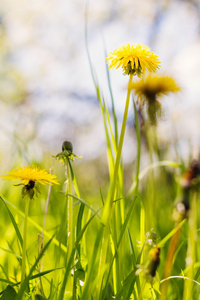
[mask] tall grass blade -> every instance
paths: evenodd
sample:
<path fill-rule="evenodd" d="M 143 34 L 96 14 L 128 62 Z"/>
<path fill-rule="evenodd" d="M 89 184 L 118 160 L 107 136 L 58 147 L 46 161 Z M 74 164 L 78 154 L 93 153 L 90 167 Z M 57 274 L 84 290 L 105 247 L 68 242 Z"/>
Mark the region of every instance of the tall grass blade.
<path fill-rule="evenodd" d="M 160 167 L 167 166 L 175 168 L 182 168 L 182 165 L 175 162 L 169 161 L 165 160 L 167 161 L 160 161 L 150 164 L 144 169 L 139 173 L 138 178 L 139 181 L 143 179 L 148 173 L 150 170 L 155 168 Z M 128 194 L 129 198 L 134 192 L 137 185 L 137 180 L 135 180 L 131 186 L 129 190 Z"/>
<path fill-rule="evenodd" d="M 23 245 L 23 241 L 20 231 L 16 222 L 11 212 L 6 203 L 4 199 L 0 196 L 0 200 L 2 201 L 6 208 L 10 217 L 12 223 L 14 228 L 19 241 L 22 249 Z"/>
<path fill-rule="evenodd" d="M 186 220 L 185 218 L 183 221 L 182 221 L 174 228 L 156 245 L 161 248 L 162 247 L 164 247 L 165 243 L 179 230 L 180 230 L 181 227 L 185 224 Z"/>
<path fill-rule="evenodd" d="M 28 218 L 28 222 L 32 224 L 38 231 L 42 233 L 42 232 L 43 232 L 45 236 L 49 238 L 51 238 L 52 237 L 50 233 L 48 231 L 44 230 L 44 233 L 43 231 L 43 227 L 41 226 L 31 218 L 29 216 Z M 63 244 L 58 241 L 54 236 L 52 242 L 53 243 L 58 247 L 62 249 L 62 251 L 67 252 L 67 247 Z M 24 213 L 20 210 L 12 203 L 5 199 L 3 199 L 5 203 L 6 203 L 13 207 L 13 208 L 17 213 L 23 217 L 24 217 Z M 1 195 L 0 198 L 2 198 Z"/>
<path fill-rule="evenodd" d="M 107 153 L 108 157 L 109 171 L 111 177 L 113 173 L 114 161 L 112 153 L 110 137 L 109 134 L 106 120 L 105 115 L 105 106 L 106 108 L 105 102 L 101 95 L 100 90 L 95 74 L 91 59 L 89 51 L 87 33 L 87 9 L 86 9 L 85 28 L 85 38 L 86 50 L 90 68 L 91 73 L 93 81 L 96 91 L 97 96 L 100 106 L 103 118 L 105 132 L 106 136 L 107 146 Z"/>
<path fill-rule="evenodd" d="M 109 89 L 110 94 L 111 98 L 112 106 L 112 110 L 114 122 L 115 136 L 115 142 L 117 148 L 118 145 L 118 133 L 117 118 L 115 108 L 114 100 L 111 86 L 110 75 L 107 63 L 106 65 L 107 77 Z M 107 57 L 107 54 L 105 50 L 105 57 Z"/>
<path fill-rule="evenodd" d="M 84 212 L 85 204 L 81 203 L 78 214 L 77 221 L 77 225 L 76 236 L 76 240 L 79 235 L 81 231 L 82 225 L 83 214 Z M 81 256 L 80 245 L 79 243 L 78 250 L 78 255 L 80 259 Z"/>
<path fill-rule="evenodd" d="M 16 291 L 15 290 L 12 286 L 8 285 L 5 290 L 4 289 L 3 296 L 0 298 L 3 300 L 15 300 L 17 295 Z"/>
<path fill-rule="evenodd" d="M 79 242 L 80 242 L 83 236 L 83 235 L 91 222 L 96 215 L 97 215 L 99 211 L 98 211 L 92 216 L 91 216 L 87 223 L 84 226 L 79 234 L 79 236 L 77 236 L 77 240 L 76 240 L 74 248 L 72 250 L 68 263 L 66 267 L 66 270 L 64 275 L 63 280 L 60 291 L 59 295 L 58 300 L 63 300 L 65 291 L 66 283 L 67 283 L 67 279 L 70 273 L 70 271 L 73 266 L 71 265 L 72 263 L 75 252 L 77 250 Z"/>
<path fill-rule="evenodd" d="M 104 228 L 102 224 L 101 223 L 101 227 L 96 236 L 95 243 L 94 242 L 93 253 L 90 262 L 88 266 L 88 270 L 86 280 L 84 287 L 82 298 L 82 300 L 86 300 L 90 298 L 90 286 L 92 283 L 92 277 L 94 276 L 93 271 L 94 273 L 94 268 L 96 264 L 97 258 L 99 262 L 100 251 L 104 230 Z M 61 300 L 60 298 L 59 300 Z"/>
<path fill-rule="evenodd" d="M 100 219 L 99 214 L 98 216 L 98 212 L 97 212 L 83 199 L 77 197 L 77 196 L 70 194 L 69 195 L 83 204 L 91 210 L 95 215 L 96 216 Z"/>
<path fill-rule="evenodd" d="M 30 279 L 31 279 L 32 274 L 37 266 L 39 262 L 43 256 L 45 252 L 49 246 L 53 239 L 53 236 L 46 244 L 40 253 L 35 261 L 35 262 L 31 268 L 29 273 L 28 275 L 25 279 L 20 288 L 18 294 L 16 298 L 16 300 L 21 300 L 24 293 L 26 289 Z"/>
<path fill-rule="evenodd" d="M 123 144 L 127 120 L 129 107 L 130 97 L 131 90 L 130 89 L 130 84 L 132 81 L 132 75 L 130 75 L 129 80 L 128 88 L 124 113 L 121 130 L 118 148 L 117 154 L 114 167 L 114 171 L 113 176 L 111 179 L 110 186 L 108 194 L 105 205 L 103 211 L 102 216 L 102 220 L 103 224 L 106 224 L 110 214 L 110 205 L 113 200 L 115 196 L 117 180 L 118 176 L 118 172 L 120 164 L 122 151 Z"/>
<path fill-rule="evenodd" d="M 110 267 L 107 276 L 107 278 L 105 278 L 105 285 L 102 294 L 102 299 L 105 299 L 106 291 L 108 285 L 111 272 L 113 265 L 114 260 L 116 257 L 118 250 L 119 247 L 122 240 L 124 234 L 127 227 L 128 222 L 130 218 L 132 212 L 135 205 L 135 201 L 138 196 L 136 195 L 132 201 L 128 211 L 126 215 L 125 221 L 122 227 L 116 249 L 112 259 L 110 263 Z"/>
<path fill-rule="evenodd" d="M 77 182 L 75 177 L 71 163 L 69 159 L 68 160 L 68 161 L 70 169 L 71 176 L 73 184 L 75 189 L 76 194 L 80 199 L 80 194 Z"/>

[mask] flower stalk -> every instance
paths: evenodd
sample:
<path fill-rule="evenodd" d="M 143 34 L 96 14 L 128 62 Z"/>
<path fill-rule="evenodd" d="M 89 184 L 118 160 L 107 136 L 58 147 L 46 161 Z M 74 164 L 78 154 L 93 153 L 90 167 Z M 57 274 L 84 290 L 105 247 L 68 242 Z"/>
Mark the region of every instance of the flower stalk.
<path fill-rule="evenodd" d="M 66 185 L 66 190 L 67 208 L 67 229 L 68 239 L 67 244 L 69 257 L 72 251 L 74 243 L 74 238 L 73 219 L 73 201 L 72 196 L 69 195 L 72 193 L 72 192 L 71 172 L 70 171 L 70 163 L 69 159 L 67 160 L 66 161 L 66 178 L 67 176 Z"/>
<path fill-rule="evenodd" d="M 22 257 L 22 261 L 21 278 L 21 287 L 25 279 L 26 274 L 26 255 L 27 239 L 27 230 L 28 218 L 29 206 L 30 202 L 30 198 L 28 196 L 25 200 L 25 213 L 24 222 L 23 239 L 23 244 Z"/>
<path fill-rule="evenodd" d="M 72 194 L 73 174 L 72 166 L 70 161 L 74 161 L 75 157 L 76 158 L 80 159 L 81 157 L 73 153 L 73 146 L 71 142 L 69 141 L 64 141 L 62 145 L 62 152 L 58 153 L 57 155 L 52 157 L 57 159 L 65 166 L 66 180 L 66 191 L 65 196 L 66 194 L 67 208 L 66 214 L 67 220 L 66 228 L 67 236 L 67 248 L 66 263 L 69 263 L 75 242 L 74 220 L 73 213 L 73 197 L 70 195 Z M 67 282 L 67 287 L 68 291 L 73 290 L 73 299 L 75 296 L 76 292 L 75 285 L 76 287 L 75 280 L 75 276 L 74 279 L 74 285 L 70 276 Z M 74 256 L 73 258 L 73 266 L 74 264 Z M 76 188 L 76 183 L 75 185 L 75 190 Z M 72 287 L 73 284 L 73 289 Z"/>

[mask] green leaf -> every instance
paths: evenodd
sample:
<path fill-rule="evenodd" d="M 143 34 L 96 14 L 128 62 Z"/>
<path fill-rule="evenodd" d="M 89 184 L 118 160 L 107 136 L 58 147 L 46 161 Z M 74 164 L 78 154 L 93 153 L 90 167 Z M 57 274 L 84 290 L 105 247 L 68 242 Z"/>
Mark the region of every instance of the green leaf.
<path fill-rule="evenodd" d="M 117 122 L 117 118 L 115 110 L 114 100 L 112 91 L 110 77 L 108 65 L 106 64 L 107 77 L 109 89 L 112 103 L 112 110 L 114 122 L 115 134 L 116 146 L 118 143 L 118 131 Z M 107 54 L 105 50 L 105 59 L 107 56 Z"/>
<path fill-rule="evenodd" d="M 8 212 L 14 228 L 17 236 L 19 240 L 21 247 L 23 247 L 23 240 L 17 224 L 11 212 L 5 202 L 3 198 L 0 196 L 0 199 L 4 204 Z"/>
<path fill-rule="evenodd" d="M 28 217 L 28 222 L 31 224 L 37 229 L 41 232 L 43 232 L 45 236 L 49 238 L 51 238 L 51 235 L 45 230 L 43 231 L 43 228 L 39 225 L 37 225 L 39 224 L 32 219 L 33 218 Z M 15 206 L 15 205 L 4 198 L 4 200 L 0 195 L 0 200 L 3 200 L 4 203 L 9 205 L 12 206 L 15 211 L 24 218 L 24 213 Z M 52 243 L 53 243 L 58 247 L 62 249 L 66 254 L 67 250 L 67 249 L 65 245 L 61 243 L 54 237 L 52 241 Z"/>
<path fill-rule="evenodd" d="M 156 281 L 155 282 L 153 285 L 147 282 L 146 282 L 143 292 L 142 297 L 143 295 L 143 299 L 147 300 L 147 299 L 149 300 L 156 299 L 156 294 L 160 294 L 159 289 L 159 283 L 160 282 Z"/>
<path fill-rule="evenodd" d="M 72 197 L 82 203 L 86 206 L 100 219 L 100 218 L 97 212 L 84 200 L 72 194 L 68 193 L 68 195 Z"/>
<path fill-rule="evenodd" d="M 147 175 L 149 171 L 155 168 L 160 167 L 166 166 L 176 168 L 181 168 L 182 166 L 182 165 L 172 161 L 168 161 L 166 160 L 164 161 L 160 161 L 150 164 L 138 174 L 138 180 L 142 180 L 145 176 L 146 175 Z M 128 197 L 130 197 L 134 192 L 137 185 L 137 180 L 135 180 L 132 184 L 128 192 Z"/>
<path fill-rule="evenodd" d="M 72 300 L 72 296 L 73 298 L 72 294 L 72 293 L 73 292 L 67 291 L 64 296 L 63 300 Z"/>
<path fill-rule="evenodd" d="M 8 285 L 3 293 L 2 297 L 0 299 L 3 300 L 15 300 L 17 295 L 17 294 L 15 290 L 12 286 Z"/>
<path fill-rule="evenodd" d="M 35 300 L 48 300 L 42 296 L 43 295 L 36 294 L 35 296 Z"/>
<path fill-rule="evenodd" d="M 83 282 L 85 281 L 85 271 L 81 268 L 80 268 L 76 270 L 74 274 L 76 280 L 79 280 Z"/>
<path fill-rule="evenodd" d="M 108 270 L 107 278 L 105 278 L 105 286 L 103 291 L 102 292 L 102 299 L 106 299 L 105 298 L 106 289 L 109 283 L 109 280 L 111 272 L 115 257 L 117 256 L 118 249 L 120 244 L 122 240 L 122 238 L 124 234 L 127 227 L 128 222 L 132 212 L 135 205 L 135 202 L 136 198 L 139 198 L 137 194 L 132 201 L 132 202 L 128 211 L 123 225 L 121 229 L 120 235 L 118 240 L 117 247 L 114 254 L 112 259 L 110 263 L 109 272 Z"/>
<path fill-rule="evenodd" d="M 65 288 L 67 281 L 67 279 L 69 275 L 71 268 L 72 260 L 79 243 L 81 240 L 83 236 L 83 235 L 88 227 L 90 223 L 97 214 L 98 214 L 99 210 L 88 220 L 88 221 L 84 226 L 77 237 L 76 244 L 75 242 L 75 246 L 72 250 L 68 264 L 67 264 L 65 273 L 62 284 L 60 291 L 58 300 L 63 300 L 64 296 L 64 294 L 66 298 L 65 290 Z M 83 297 L 82 298 L 83 300 Z"/>
<path fill-rule="evenodd" d="M 53 236 L 46 244 L 38 256 L 35 262 L 31 268 L 27 277 L 26 277 L 19 290 L 19 292 L 17 296 L 16 300 L 21 300 L 25 290 L 28 284 L 31 279 L 32 274 L 36 267 L 39 261 L 40 261 L 48 247 L 53 239 Z"/>

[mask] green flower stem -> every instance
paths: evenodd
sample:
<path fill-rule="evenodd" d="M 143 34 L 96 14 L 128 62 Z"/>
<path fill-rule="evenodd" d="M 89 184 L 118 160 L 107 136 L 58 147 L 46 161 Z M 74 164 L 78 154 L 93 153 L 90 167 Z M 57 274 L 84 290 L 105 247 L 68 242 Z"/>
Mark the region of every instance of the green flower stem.
<path fill-rule="evenodd" d="M 145 289 L 145 285 L 146 287 L 147 281 L 145 280 L 142 281 L 142 286 L 140 292 L 138 296 L 139 296 L 138 300 L 143 300 L 143 293 Z"/>
<path fill-rule="evenodd" d="M 136 178 L 136 182 L 135 191 L 136 195 L 138 193 L 139 181 L 140 164 L 141 156 L 141 139 L 140 128 L 137 110 L 135 102 L 133 100 L 134 111 L 135 121 L 135 125 L 137 140 L 137 161 Z M 141 202 L 140 219 L 140 236 L 141 248 L 143 247 L 145 240 L 145 230 L 146 232 L 145 223 L 146 222 L 145 215 L 145 210 L 143 202 Z M 142 252 L 141 261 L 142 263 L 143 258 L 143 254 Z"/>
<path fill-rule="evenodd" d="M 26 265 L 26 252 L 27 236 L 27 227 L 28 215 L 30 199 L 28 196 L 27 199 L 25 201 L 25 214 L 24 223 L 23 240 L 23 244 L 22 257 L 22 261 L 21 278 L 21 285 L 22 285 L 25 279 Z"/>
<path fill-rule="evenodd" d="M 198 198 L 196 193 L 195 192 L 191 198 L 191 208 L 189 213 L 188 226 L 189 227 L 188 234 L 189 232 L 188 239 L 188 247 L 187 252 L 186 265 L 188 268 L 187 276 L 192 280 L 185 281 L 187 280 L 184 281 L 184 287 L 183 300 L 192 299 L 193 297 L 192 293 L 193 289 L 194 282 L 193 282 L 195 274 L 194 269 L 194 265 L 196 261 L 196 254 L 197 226 L 197 211 L 198 211 L 197 207 L 197 202 Z"/>
<path fill-rule="evenodd" d="M 67 209 L 67 263 L 70 258 L 73 248 L 75 239 L 74 235 L 73 220 L 73 199 L 70 195 L 72 192 L 72 186 L 71 177 L 70 166 L 69 157 L 66 163 L 66 170 L 67 182 L 66 191 Z M 72 281 L 70 280 L 68 281 L 69 285 L 71 285 Z"/>
<path fill-rule="evenodd" d="M 110 214 L 109 209 L 111 203 L 114 199 L 116 188 L 117 179 L 118 175 L 118 171 L 120 163 L 122 151 L 123 144 L 126 126 L 128 113 L 130 98 L 131 91 L 130 86 L 131 81 L 132 83 L 132 79 L 133 75 L 131 74 L 129 78 L 128 89 L 127 94 L 125 107 L 123 119 L 119 141 L 116 159 L 115 162 L 113 178 L 111 180 L 110 188 L 108 194 L 106 202 L 102 215 L 102 223 L 105 225 Z"/>
<path fill-rule="evenodd" d="M 137 150 L 137 163 L 136 180 L 136 193 L 138 192 L 139 178 L 140 166 L 141 150 L 141 140 L 140 127 L 139 122 L 138 115 L 135 102 L 133 101 L 134 108 L 135 124 L 137 140 L 137 145 L 138 149 Z"/>
<path fill-rule="evenodd" d="M 73 226 L 73 200 L 71 196 L 68 195 L 72 193 L 72 185 L 71 181 L 70 166 L 68 161 L 66 165 L 67 177 L 67 181 L 66 194 L 68 203 L 67 208 L 67 216 L 68 240 L 68 252 L 70 255 L 73 248 L 74 241 Z"/>
<path fill-rule="evenodd" d="M 153 169 L 150 171 L 148 184 L 149 194 L 148 200 L 146 204 L 146 208 L 147 216 L 146 221 L 147 219 L 147 225 L 146 223 L 147 230 L 150 230 L 151 228 L 155 228 L 155 214 L 154 210 L 155 204 L 155 189 L 156 189 L 154 177 L 154 169 Z M 150 164 L 153 164 L 154 162 L 154 156 L 157 151 L 155 145 L 155 135 L 154 133 L 156 129 L 155 129 L 147 123 L 145 121 L 145 132 L 147 141 L 147 145 L 149 154 Z"/>

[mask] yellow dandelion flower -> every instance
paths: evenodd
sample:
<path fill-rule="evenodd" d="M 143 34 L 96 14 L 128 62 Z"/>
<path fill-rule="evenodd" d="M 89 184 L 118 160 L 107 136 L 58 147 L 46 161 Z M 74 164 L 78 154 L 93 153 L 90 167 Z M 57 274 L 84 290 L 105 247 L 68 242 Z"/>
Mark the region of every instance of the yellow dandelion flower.
<path fill-rule="evenodd" d="M 20 167 L 13 170 L 4 175 L 2 175 L 4 181 L 5 180 L 21 180 L 22 183 L 18 185 L 24 185 L 24 187 L 22 190 L 22 197 L 23 197 L 27 194 L 29 195 L 31 199 L 33 198 L 34 194 L 34 188 L 39 192 L 38 187 L 34 184 L 38 183 L 43 185 L 48 184 L 50 185 L 55 184 L 59 184 L 56 178 L 56 175 L 49 174 L 46 170 L 42 170 L 32 165 L 30 165 L 23 168 Z"/>
<path fill-rule="evenodd" d="M 150 101 L 156 99 L 156 98 L 161 96 L 166 95 L 171 92 L 171 93 L 175 93 L 181 90 L 180 88 L 172 77 L 159 75 L 147 74 L 149 75 L 145 76 L 138 81 L 134 82 L 131 83 L 130 88 L 134 89 L 135 93 L 138 97 L 139 100 L 143 103 L 145 100 Z"/>
<path fill-rule="evenodd" d="M 139 81 L 133 82 L 129 84 L 129 88 L 134 90 L 135 93 L 137 97 L 137 99 L 141 108 L 146 102 L 147 109 L 147 113 L 149 117 L 150 122 L 152 125 L 156 125 L 157 121 L 157 117 L 161 115 L 162 111 L 161 108 L 161 104 L 158 100 L 158 98 L 171 92 L 174 93 L 180 91 L 180 88 L 172 77 L 159 75 L 148 74 L 147 76 L 143 76 Z"/>
<path fill-rule="evenodd" d="M 113 52 L 109 53 L 107 60 L 109 64 L 109 68 L 117 68 L 122 67 L 125 74 L 130 74 L 137 75 L 140 77 L 141 74 L 144 74 L 146 69 L 150 72 L 156 72 L 160 67 L 160 62 L 158 56 L 153 52 L 152 52 L 148 46 L 138 44 L 136 45 L 127 43 L 126 45 L 121 46 L 121 47 L 114 50 Z"/>
<path fill-rule="evenodd" d="M 24 185 L 27 185 L 30 181 L 37 182 L 43 185 L 48 184 L 59 184 L 56 178 L 56 175 L 49 174 L 46 170 L 42 170 L 37 167 L 33 166 L 34 165 L 30 165 L 23 168 L 20 167 L 13 170 L 9 172 L 6 172 L 9 174 L 2 175 L 3 179 L 6 180 L 21 180 Z"/>

